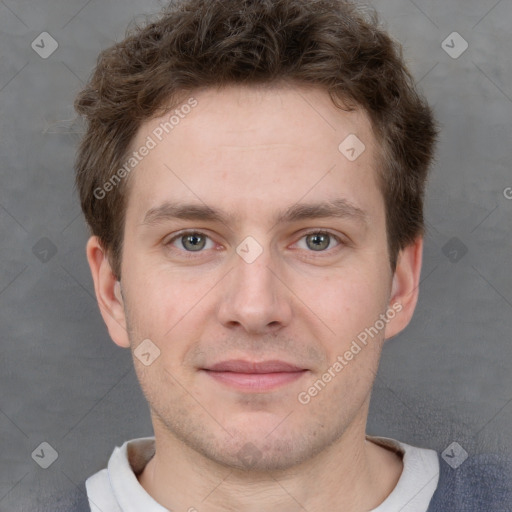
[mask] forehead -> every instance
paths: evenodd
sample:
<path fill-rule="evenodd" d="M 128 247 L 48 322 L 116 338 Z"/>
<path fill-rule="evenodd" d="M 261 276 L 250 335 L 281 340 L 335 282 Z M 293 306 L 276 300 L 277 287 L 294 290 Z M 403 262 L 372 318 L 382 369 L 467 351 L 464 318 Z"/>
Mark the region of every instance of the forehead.
<path fill-rule="evenodd" d="M 368 116 L 361 110 L 347 112 L 336 107 L 326 91 L 318 88 L 281 86 L 277 87 L 231 86 L 218 89 L 208 89 L 192 93 L 168 113 L 143 123 L 131 145 L 132 152 L 151 144 L 151 150 L 142 158 L 131 176 L 128 211 L 135 210 L 139 222 L 148 210 L 167 200 L 194 202 L 235 207 L 239 210 L 262 207 L 261 198 L 269 208 L 274 203 L 298 202 L 302 197 L 313 200 L 330 196 L 335 199 L 344 194 L 351 203 L 361 207 L 378 191 L 375 176 L 377 147 Z M 355 159 L 349 158 L 355 152 L 361 154 Z"/>
<path fill-rule="evenodd" d="M 361 109 L 342 110 L 335 106 L 327 92 L 319 87 L 263 84 L 259 86 L 253 85 L 232 85 L 219 88 L 208 88 L 189 95 L 174 106 L 167 115 L 144 122 L 138 134 L 139 141 L 143 135 L 161 129 L 171 117 L 172 125 L 161 137 L 171 142 L 171 135 L 180 137 L 178 131 L 197 146 L 225 146 L 227 135 L 232 143 L 239 146 L 288 144 L 299 146 L 298 141 L 307 141 L 316 142 L 315 146 L 319 146 L 319 141 L 330 134 L 334 140 L 325 140 L 326 145 L 335 142 L 345 132 L 356 132 L 371 146 L 374 142 L 371 124 L 366 112 Z M 192 103 L 196 105 L 192 108 L 187 107 Z M 305 149 L 314 145 L 308 143 Z M 254 140 L 256 134 L 258 139 Z"/>

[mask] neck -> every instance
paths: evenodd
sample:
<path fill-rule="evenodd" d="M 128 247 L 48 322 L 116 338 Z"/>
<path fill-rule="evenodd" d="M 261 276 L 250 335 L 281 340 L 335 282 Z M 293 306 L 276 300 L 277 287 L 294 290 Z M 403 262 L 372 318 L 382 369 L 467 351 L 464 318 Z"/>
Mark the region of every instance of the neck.
<path fill-rule="evenodd" d="M 371 510 L 383 502 L 395 487 L 403 468 L 402 459 L 396 454 L 365 439 L 364 428 L 348 428 L 336 443 L 306 462 L 285 470 L 261 472 L 245 471 L 221 465 L 185 445 L 155 423 L 156 453 L 138 478 L 144 489 L 161 505 L 171 510 L 200 510 L 204 512 L 236 511 L 241 512 L 259 512 L 268 510 L 295 511 L 301 509 L 313 512 L 327 510 L 350 510 L 355 512 Z"/>

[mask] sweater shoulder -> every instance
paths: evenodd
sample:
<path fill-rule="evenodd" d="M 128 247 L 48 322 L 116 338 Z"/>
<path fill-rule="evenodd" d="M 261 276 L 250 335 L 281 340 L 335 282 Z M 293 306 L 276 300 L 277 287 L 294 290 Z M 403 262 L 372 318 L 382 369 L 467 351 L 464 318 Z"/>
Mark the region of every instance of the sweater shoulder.
<path fill-rule="evenodd" d="M 438 454 L 440 467 L 439 482 L 431 501 L 427 512 L 444 512 L 448 510 L 452 512 L 512 512 L 512 456 L 496 454 L 482 454 L 468 457 L 459 467 L 453 468 Z"/>
<path fill-rule="evenodd" d="M 81 482 L 78 486 L 74 487 L 60 496 L 52 503 L 51 508 L 45 509 L 49 512 L 91 512 L 87 495 L 85 484 L 85 482 Z"/>

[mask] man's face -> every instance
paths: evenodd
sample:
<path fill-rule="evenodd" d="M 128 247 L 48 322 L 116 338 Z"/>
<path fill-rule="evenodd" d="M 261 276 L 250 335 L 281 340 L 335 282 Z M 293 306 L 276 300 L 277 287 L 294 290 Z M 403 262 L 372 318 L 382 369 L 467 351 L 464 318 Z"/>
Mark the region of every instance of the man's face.
<path fill-rule="evenodd" d="M 326 92 L 316 89 L 282 88 L 263 91 L 252 88 L 230 87 L 221 91 L 207 90 L 194 95 L 197 105 L 160 143 L 154 133 L 171 114 L 144 123 L 131 146 L 135 149 L 145 144 L 149 135 L 158 143 L 132 172 L 126 219 L 121 282 L 131 350 L 148 338 L 161 353 L 148 367 L 135 357 L 135 369 L 150 407 L 156 435 L 178 440 L 212 460 L 225 464 L 243 466 L 243 459 L 253 451 L 253 468 L 282 469 L 311 458 L 340 438 L 341 434 L 365 423 L 370 394 L 386 329 L 375 329 L 376 321 L 391 305 L 392 276 L 387 249 L 384 202 L 376 180 L 375 142 L 367 116 L 360 112 L 348 113 L 335 108 Z M 283 361 L 304 370 L 292 374 L 257 377 L 209 370 L 217 363 L 233 360 L 250 362 Z M 223 221 L 201 217 L 188 219 L 147 213 L 167 203 L 209 208 L 225 215 Z M 312 216 L 303 205 L 339 205 L 342 215 Z M 350 147 L 338 147 L 352 133 L 366 146 L 362 154 L 352 162 Z M 367 341 L 349 361 L 344 356 L 360 334 L 370 327 L 374 328 Z M 307 392 L 340 359 L 346 361 L 317 392 Z M 278 215 L 293 211 L 304 214 L 278 220 Z"/>

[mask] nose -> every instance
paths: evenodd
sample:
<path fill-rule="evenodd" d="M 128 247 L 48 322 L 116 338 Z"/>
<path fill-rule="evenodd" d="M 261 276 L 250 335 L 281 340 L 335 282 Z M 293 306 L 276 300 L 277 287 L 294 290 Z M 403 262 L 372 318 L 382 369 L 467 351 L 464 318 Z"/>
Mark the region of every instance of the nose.
<path fill-rule="evenodd" d="M 237 326 L 244 329 L 247 333 L 260 334 L 270 334 L 289 324 L 292 314 L 290 299 L 292 295 L 276 265 L 266 247 L 255 260 L 250 263 L 237 254 L 233 255 L 234 268 L 225 278 L 220 306 L 218 310 L 218 317 L 223 326 L 232 328 Z"/>

